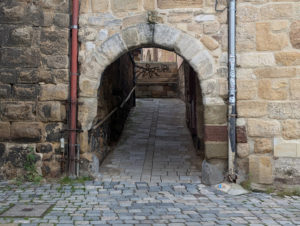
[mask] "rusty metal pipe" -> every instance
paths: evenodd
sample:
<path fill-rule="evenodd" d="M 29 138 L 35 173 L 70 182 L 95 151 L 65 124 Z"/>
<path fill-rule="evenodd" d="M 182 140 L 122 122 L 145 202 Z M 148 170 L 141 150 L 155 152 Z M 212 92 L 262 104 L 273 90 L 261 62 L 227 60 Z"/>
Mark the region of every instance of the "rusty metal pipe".
<path fill-rule="evenodd" d="M 68 168 L 69 176 L 75 176 L 75 156 L 77 133 L 77 91 L 78 65 L 77 61 L 78 57 L 78 24 L 79 4 L 79 0 L 73 0 L 72 15 L 72 27 L 71 25 L 72 33 L 72 41 L 71 46 L 72 44 L 71 55 L 71 61 L 70 96 L 70 123 L 69 146 L 69 163 Z"/>

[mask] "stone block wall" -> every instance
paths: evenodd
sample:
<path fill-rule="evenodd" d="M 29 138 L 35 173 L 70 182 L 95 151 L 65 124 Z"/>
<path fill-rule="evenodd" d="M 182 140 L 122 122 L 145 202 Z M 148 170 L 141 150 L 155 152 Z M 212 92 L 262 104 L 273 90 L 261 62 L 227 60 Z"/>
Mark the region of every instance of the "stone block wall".
<path fill-rule="evenodd" d="M 31 149 L 38 157 L 37 165 L 39 172 L 46 176 L 58 176 L 61 171 L 59 162 L 61 154 L 58 141 L 65 133 L 60 133 L 66 124 L 66 101 L 68 97 L 69 67 L 69 0 L 58 1 L 3 0 L 0 3 L 0 160 L 0 178 L 10 178 L 22 175 L 26 156 Z"/>
<path fill-rule="evenodd" d="M 141 98 L 174 98 L 178 97 L 178 72 L 176 63 L 166 63 L 168 62 L 163 63 L 159 62 L 155 63 L 153 62 L 137 62 L 136 65 L 136 97 Z"/>
<path fill-rule="evenodd" d="M 125 54 L 109 66 L 107 68 L 104 72 L 101 79 L 101 84 L 98 90 L 98 99 L 97 116 L 94 122 L 95 125 L 107 116 L 126 99 L 134 86 L 134 66 L 129 54 Z M 96 157 L 98 166 L 94 166 L 97 168 L 107 155 L 112 149 L 114 145 L 118 140 L 130 110 L 135 104 L 134 94 L 122 108 L 120 108 L 99 127 L 92 129 L 88 132 L 88 139 L 87 143 L 81 141 L 81 155 L 83 159 L 81 169 L 82 173 L 90 171 L 89 166 L 85 160 L 86 159 L 91 160 Z M 85 147 L 89 145 L 89 149 Z M 93 171 L 97 171 L 94 167 Z"/>
<path fill-rule="evenodd" d="M 250 173 L 252 182 L 262 184 L 300 184 L 300 132 L 300 114 L 300 94 L 300 2 L 291 0 L 286 1 L 282 0 L 260 1 L 238 1 L 237 8 L 237 98 L 238 124 L 246 128 L 247 142 L 238 145 L 238 163 L 241 168 Z"/>
<path fill-rule="evenodd" d="M 88 143 L 88 133 L 97 114 L 98 106 L 98 89 L 102 72 L 121 55 L 136 48 L 151 47 L 160 47 L 173 51 L 182 56 L 197 73 L 201 86 L 203 105 L 207 159 L 213 155 L 212 161 L 225 158 L 214 139 L 222 139 L 226 144 L 227 92 L 227 30 L 228 32 L 226 1 L 219 1 L 218 9 L 226 9 L 221 12 L 215 12 L 215 0 L 81 0 L 79 37 L 80 41 L 79 59 L 81 76 L 79 80 L 79 95 L 81 103 L 79 107 L 78 122 L 84 133 L 80 134 L 79 141 L 83 144 Z M 238 0 L 237 5 L 237 59 L 238 161 L 239 175 L 251 175 L 252 182 L 266 185 L 274 183 L 299 184 L 300 179 L 300 132 L 299 102 L 300 47 L 299 40 L 300 2 L 296 0 Z M 60 155 L 59 138 L 63 136 L 61 132 L 66 126 L 66 101 L 68 97 L 69 63 L 69 1 L 27 0 L 1 0 L 0 5 L 0 154 L 1 178 L 14 176 L 22 171 L 19 162 L 12 159 L 23 159 L 31 146 L 42 160 L 38 167 L 45 175 L 54 176 L 58 174 L 60 168 L 58 160 Z"/>
<path fill-rule="evenodd" d="M 147 48 L 156 47 L 174 51 L 188 62 L 198 74 L 201 85 L 203 103 L 207 109 L 217 109 L 214 115 L 218 118 L 225 118 L 224 122 L 210 120 L 211 114 L 204 114 L 205 126 L 213 126 L 226 125 L 226 119 L 227 109 L 226 105 L 227 93 L 227 11 L 216 12 L 214 6 L 215 1 L 205 1 L 201 0 L 193 1 L 165 0 L 121 0 L 106 0 L 102 1 L 90 0 L 82 0 L 81 4 L 80 19 L 80 30 L 79 35 L 81 43 L 79 60 L 82 66 L 82 75 L 80 83 L 84 83 L 85 79 L 89 77 L 90 83 L 86 91 L 79 94 L 81 99 L 85 104 L 79 108 L 79 119 L 84 130 L 89 130 L 96 113 L 96 109 L 91 108 L 91 104 L 96 104 L 97 100 L 94 93 L 87 92 L 99 84 L 98 74 L 102 71 L 113 61 L 126 52 L 139 48 Z M 217 161 L 226 158 L 222 152 L 222 156 L 215 153 L 210 160 Z M 216 146 L 209 151 L 213 152 L 218 148 Z M 227 141 L 223 142 L 227 148 Z M 90 109 L 87 114 L 86 108 Z"/>

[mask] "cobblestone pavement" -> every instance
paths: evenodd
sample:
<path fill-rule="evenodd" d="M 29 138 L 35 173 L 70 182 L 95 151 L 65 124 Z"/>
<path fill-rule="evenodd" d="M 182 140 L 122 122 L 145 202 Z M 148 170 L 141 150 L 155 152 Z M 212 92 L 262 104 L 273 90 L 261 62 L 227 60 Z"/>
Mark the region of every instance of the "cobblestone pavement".
<path fill-rule="evenodd" d="M 184 126 L 184 109 L 181 102 L 177 100 L 150 100 L 153 104 L 149 104 L 146 100 L 139 100 L 137 106 L 141 111 L 132 111 L 124 133 L 118 146 L 101 168 L 102 178 L 95 181 L 88 181 L 83 183 L 62 185 L 57 183 L 49 183 L 38 185 L 26 183 L 19 186 L 6 182 L 0 182 L 0 224 L 17 225 L 115 225 L 268 225 L 300 225 L 300 197 L 288 197 L 282 198 L 274 195 L 262 193 L 251 193 L 239 196 L 230 196 L 200 183 L 199 160 L 191 146 L 191 141 L 187 130 Z M 1 217 L 2 212 L 14 205 L 25 204 L 52 204 L 52 208 L 47 211 L 42 217 L 19 217 L 9 218 Z M 132 153 L 128 153 L 128 147 L 132 148 Z M 138 131 L 134 130 L 139 126 Z"/>
<path fill-rule="evenodd" d="M 119 142 L 117 146 L 113 152 L 109 154 L 102 164 L 100 172 L 104 181 L 118 181 L 123 180 L 137 182 L 135 181 L 154 182 L 200 182 L 202 160 L 196 153 L 193 146 L 191 136 L 186 126 L 185 117 L 185 106 L 184 102 L 178 99 L 137 99 L 137 106 L 131 111 Z"/>
<path fill-rule="evenodd" d="M 49 203 L 54 204 L 53 208 L 40 218 L 0 218 L 0 224 L 11 223 L 26 225 L 120 225 L 239 225 L 300 225 L 300 197 L 287 197 L 283 198 L 262 193 L 254 193 L 238 196 L 230 196 L 198 183 L 179 183 L 111 182 L 94 181 L 73 185 L 45 184 L 41 185 L 25 184 L 21 186 L 11 185 L 4 182 L 0 184 L 0 212 L 7 208 L 12 204 L 25 203 Z"/>

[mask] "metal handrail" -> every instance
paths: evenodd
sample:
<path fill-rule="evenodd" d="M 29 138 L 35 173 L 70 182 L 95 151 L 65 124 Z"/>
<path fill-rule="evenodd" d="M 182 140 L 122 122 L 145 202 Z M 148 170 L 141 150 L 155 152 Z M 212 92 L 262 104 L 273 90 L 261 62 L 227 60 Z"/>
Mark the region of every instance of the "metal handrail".
<path fill-rule="evenodd" d="M 103 124 L 119 109 L 123 108 L 124 106 L 128 101 L 132 95 L 136 88 L 136 86 L 134 86 L 128 95 L 120 105 L 116 107 L 103 119 L 94 126 L 93 125 L 92 129 L 96 129 Z"/>

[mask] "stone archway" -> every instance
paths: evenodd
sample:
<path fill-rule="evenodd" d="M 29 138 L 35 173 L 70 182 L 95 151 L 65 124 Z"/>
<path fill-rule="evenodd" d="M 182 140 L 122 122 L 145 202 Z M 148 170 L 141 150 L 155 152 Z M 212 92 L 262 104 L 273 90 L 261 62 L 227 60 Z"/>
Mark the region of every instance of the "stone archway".
<path fill-rule="evenodd" d="M 81 74 L 79 84 L 79 97 L 81 104 L 79 105 L 78 116 L 79 123 L 83 131 L 80 135 L 80 143 L 84 158 L 93 161 L 93 155 L 88 152 L 88 131 L 92 128 L 94 120 L 97 114 L 97 93 L 101 80 L 101 75 L 108 65 L 112 63 L 122 55 L 131 50 L 144 47 L 157 47 L 173 51 L 184 58 L 196 72 L 198 76 L 202 90 L 207 90 L 208 81 L 215 76 L 214 65 L 214 59 L 199 40 L 189 35 L 182 31 L 163 24 L 138 24 L 127 28 L 109 38 L 99 46 L 92 44 L 89 47 L 88 53 L 81 67 Z M 226 105 L 221 97 L 213 95 L 208 92 L 203 92 L 203 107 L 215 111 L 223 110 L 226 119 Z M 211 158 L 227 158 L 227 152 L 215 155 L 211 153 Z M 226 121 L 216 122 L 223 126 Z M 209 121 L 204 124 L 210 124 Z"/>

